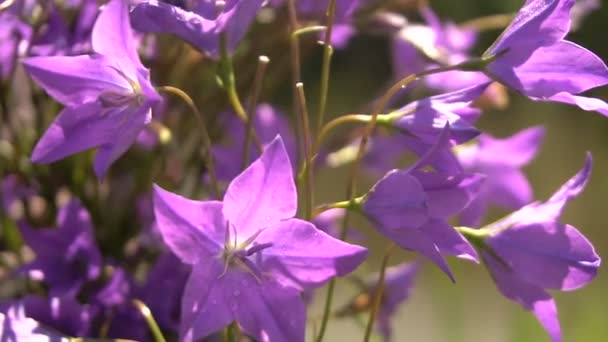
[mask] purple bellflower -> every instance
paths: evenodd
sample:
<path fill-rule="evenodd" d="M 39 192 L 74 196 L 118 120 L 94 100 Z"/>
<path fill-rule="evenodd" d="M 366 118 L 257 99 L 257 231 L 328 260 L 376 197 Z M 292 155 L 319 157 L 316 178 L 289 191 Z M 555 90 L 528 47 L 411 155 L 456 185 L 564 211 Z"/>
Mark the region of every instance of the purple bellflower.
<path fill-rule="evenodd" d="M 0 26 L 0 80 L 6 80 L 11 75 L 22 44 L 28 44 L 32 34 L 32 28 L 20 20 L 18 14 L 12 13 L 9 9 L 0 14 L 0 22 L 3 22 Z"/>
<path fill-rule="evenodd" d="M 192 265 L 192 272 L 184 290 L 182 306 L 180 341 L 194 341 L 211 334 L 236 321 L 243 332 L 260 341 L 304 341 L 306 308 L 299 294 L 305 290 L 317 287 L 333 277 L 348 274 L 363 262 L 367 254 L 367 249 L 342 242 L 317 229 L 313 224 L 296 218 L 297 197 L 291 165 L 281 138 L 277 137 L 266 149 L 263 154 L 229 184 L 223 201 L 193 201 L 155 187 L 155 212 L 164 241 L 184 263 Z"/>
<path fill-rule="evenodd" d="M 485 53 L 484 58 L 495 58 L 487 66 L 485 72 L 492 78 L 502 83 L 534 100 L 563 102 L 577 106 L 585 110 L 596 111 L 608 116 L 608 104 L 601 100 L 577 95 L 588 90 L 608 83 L 608 67 L 600 58 L 585 48 L 564 39 L 571 26 L 570 12 L 575 2 L 574 0 L 527 0 L 511 24 Z"/>
<path fill-rule="evenodd" d="M 134 28 L 140 32 L 169 33 L 175 35 L 213 58 L 219 58 L 221 51 L 221 34 L 226 35 L 226 46 L 229 53 L 233 52 L 242 40 L 263 4 L 264 0 L 229 0 L 225 1 L 205 0 L 195 1 L 193 5 L 184 9 L 159 0 L 136 0 L 130 13 Z"/>
<path fill-rule="evenodd" d="M 453 280 L 453 276 L 442 254 L 452 255 L 477 262 L 477 254 L 469 242 L 448 223 L 448 219 L 458 213 L 471 202 L 481 187 L 483 176 L 476 174 L 467 174 L 462 171 L 451 173 L 428 171 L 426 167 L 433 164 L 442 149 L 449 149 L 449 130 L 447 126 L 435 145 L 415 164 L 407 169 L 390 171 L 372 187 L 368 194 L 360 198 L 362 211 L 370 220 L 378 231 L 401 247 L 421 253 L 435 263 Z"/>
<path fill-rule="evenodd" d="M 545 290 L 571 291 L 584 286 L 596 276 L 601 260 L 594 250 L 593 246 L 576 228 L 558 221 L 566 204 L 583 190 L 591 172 L 591 158 L 589 154 L 584 168 L 560 188 L 550 199 L 543 203 L 537 202 L 527 205 L 504 219 L 482 229 L 487 235 L 482 242 L 486 247 L 482 249 L 481 255 L 500 292 L 509 299 L 515 301 L 534 314 L 555 342 L 562 341 L 555 300 Z"/>
<path fill-rule="evenodd" d="M 84 282 L 96 279 L 100 275 L 102 262 L 101 254 L 97 248 L 89 215 L 77 200 L 72 200 L 59 210 L 57 221 L 58 227 L 54 229 L 33 229 L 23 222 L 20 225 L 20 231 L 26 243 L 36 254 L 35 260 L 25 266 L 20 270 L 36 280 L 43 281 L 49 288 L 50 296 L 76 296 Z"/>
<path fill-rule="evenodd" d="M 390 342 L 392 339 L 392 319 L 399 308 L 410 296 L 414 286 L 414 281 L 420 266 L 418 263 L 405 263 L 393 266 L 386 269 L 383 292 L 381 303 L 377 316 L 377 328 L 383 337 L 385 342 Z M 362 292 L 353 298 L 349 304 L 344 308 L 338 311 L 338 316 L 349 316 L 370 310 L 378 283 L 378 274 L 362 282 Z"/>
<path fill-rule="evenodd" d="M 30 74 L 49 94 L 66 107 L 54 121 L 37 144 L 32 155 L 32 161 L 39 163 L 49 163 L 81 151 L 99 147 L 94 163 L 94 170 L 98 177 L 102 178 L 111 164 L 123 154 L 135 140 L 141 131 L 151 120 L 151 109 L 153 105 L 162 100 L 149 82 L 149 71 L 143 67 L 137 54 L 129 21 L 126 0 L 112 0 L 101 12 L 94 25 L 92 36 L 93 55 L 38 57 L 26 58 L 23 63 Z"/>
<path fill-rule="evenodd" d="M 532 189 L 525 175 L 520 169 L 526 165 L 536 156 L 544 136 L 544 127 L 536 126 L 522 131 L 505 139 L 498 139 L 486 134 L 481 135 L 477 143 L 466 144 L 456 148 L 456 154 L 463 168 L 469 172 L 478 172 L 486 175 L 487 177 L 478 196 L 460 213 L 459 219 L 460 224 L 471 227 L 479 226 L 489 204 L 495 204 L 502 208 L 516 210 L 532 201 Z"/>

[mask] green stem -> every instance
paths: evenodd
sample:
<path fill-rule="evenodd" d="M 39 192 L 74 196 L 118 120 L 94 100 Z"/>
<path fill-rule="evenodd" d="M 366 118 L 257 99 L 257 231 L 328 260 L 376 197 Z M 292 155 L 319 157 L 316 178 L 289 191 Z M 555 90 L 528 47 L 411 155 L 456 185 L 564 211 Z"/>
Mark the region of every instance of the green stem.
<path fill-rule="evenodd" d="M 221 55 L 220 53 L 220 68 L 223 85 L 226 91 L 227 96 L 230 103 L 238 117 L 247 125 L 248 120 L 248 116 L 238 94 L 232 60 L 228 53 L 226 38 L 225 33 L 220 36 Z M 260 154 L 263 150 L 263 147 L 256 133 L 253 131 L 252 136 L 253 141 Z"/>
<path fill-rule="evenodd" d="M 243 169 L 246 168 L 250 161 L 250 147 L 253 136 L 255 132 L 254 125 L 257 103 L 262 87 L 263 80 L 267 65 L 270 61 L 267 56 L 260 56 L 258 60 L 258 64 L 253 86 L 252 94 L 247 115 L 246 128 L 246 134 L 244 142 Z"/>
<path fill-rule="evenodd" d="M 198 109 L 191 97 L 185 92 L 178 88 L 170 86 L 162 86 L 157 88 L 160 91 L 177 96 L 183 100 L 191 109 L 197 118 L 201 129 L 201 134 L 203 142 L 205 164 L 209 173 L 212 190 L 216 198 L 220 199 L 220 193 L 216 175 L 213 157 L 211 153 L 211 141 L 203 114 Z"/>
<path fill-rule="evenodd" d="M 311 33 L 315 33 L 323 31 L 327 29 L 327 27 L 325 26 L 320 25 L 316 25 L 314 26 L 310 26 L 298 29 L 292 32 L 291 37 L 291 39 L 298 39 L 300 36 Z"/>
<path fill-rule="evenodd" d="M 314 200 L 314 192 L 312 158 L 312 147 L 310 126 L 308 118 L 308 114 L 304 89 L 303 84 L 300 82 L 296 84 L 297 93 L 297 97 L 299 108 L 298 112 L 300 117 L 299 122 L 302 125 L 301 130 L 304 140 L 304 163 L 303 167 L 305 170 L 305 202 L 304 217 L 306 220 L 310 220 L 312 216 L 312 204 Z"/>
<path fill-rule="evenodd" d="M 292 109 L 294 113 L 298 113 L 298 105 L 296 100 L 298 96 L 297 91 L 296 84 L 301 81 L 300 43 L 298 39 L 290 39 L 290 62 L 292 78 L 292 83 L 293 87 L 292 91 L 293 101 L 293 107 Z M 287 0 L 288 15 L 290 30 L 292 33 L 298 31 L 298 22 L 295 4 L 295 0 Z M 297 156 L 296 160 L 300 161 L 300 160 L 304 154 L 302 140 L 303 142 L 303 132 L 301 132 L 301 125 L 297 124 L 296 129 Z M 300 165 L 300 163 L 296 163 L 296 165 Z"/>
<path fill-rule="evenodd" d="M 374 324 L 382 302 L 384 289 L 384 283 L 386 271 L 388 264 L 389 259 L 395 247 L 395 244 L 391 242 L 388 247 L 382 262 L 378 283 L 377 283 L 374 295 L 374 299 L 365 332 L 364 342 L 369 342 Z"/>
<path fill-rule="evenodd" d="M 321 81 L 319 103 L 318 124 L 317 122 L 316 132 L 320 131 L 323 125 L 326 112 L 327 99 L 328 95 L 331 60 L 333 54 L 333 50 L 331 44 L 331 40 L 336 8 L 336 0 L 329 0 L 327 10 L 327 28 L 325 32 L 324 46 L 323 55 L 321 77 Z"/>
<path fill-rule="evenodd" d="M 132 302 L 133 304 L 138 310 L 142 315 L 146 321 L 153 335 L 156 342 L 167 342 L 163 335 L 160 329 L 149 308 L 141 301 L 137 299 L 133 299 Z"/>

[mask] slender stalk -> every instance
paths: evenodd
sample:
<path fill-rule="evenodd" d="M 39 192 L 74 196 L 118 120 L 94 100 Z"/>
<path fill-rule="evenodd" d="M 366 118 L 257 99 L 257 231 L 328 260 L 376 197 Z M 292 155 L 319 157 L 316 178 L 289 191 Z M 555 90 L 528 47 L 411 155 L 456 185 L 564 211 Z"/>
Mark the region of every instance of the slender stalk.
<path fill-rule="evenodd" d="M 365 332 L 364 342 L 369 342 L 371 335 L 372 330 L 379 310 L 382 302 L 384 289 L 384 283 L 386 271 L 388 264 L 389 259 L 395 246 L 391 241 L 384 256 L 382 263 L 378 282 L 375 289 L 373 302 Z"/>
<path fill-rule="evenodd" d="M 378 117 L 385 108 L 388 102 L 398 91 L 412 82 L 422 77 L 443 72 L 455 70 L 478 70 L 482 64 L 478 63 L 486 63 L 490 60 L 482 60 L 468 61 L 460 64 L 430 69 L 418 73 L 412 74 L 400 80 L 396 83 L 384 94 L 375 107 L 369 120 L 365 131 L 362 136 L 359 146 L 356 158 L 353 164 L 347 188 L 347 198 L 352 204 L 356 199 L 356 181 L 362 159 L 370 137 L 376 126 Z M 316 341 L 321 342 L 325 333 L 331 310 L 331 306 L 335 284 L 335 278 L 330 281 L 328 289 L 319 335 Z M 347 211 L 343 220 L 340 232 L 340 239 L 344 240 L 347 235 L 350 217 L 350 211 Z"/>
<path fill-rule="evenodd" d="M 228 53 L 226 38 L 225 34 L 222 34 L 220 38 L 221 53 L 220 60 L 220 67 L 223 84 L 229 101 L 235 112 L 242 121 L 247 124 L 248 116 L 246 111 L 241 101 L 237 91 L 234 71 L 231 58 Z M 252 135 L 253 142 L 260 153 L 263 151 L 263 147 L 259 138 L 254 131 Z"/>
<path fill-rule="evenodd" d="M 298 105 L 295 100 L 298 96 L 296 86 L 297 83 L 301 81 L 300 43 L 298 39 L 290 39 L 290 56 L 293 91 L 292 95 L 294 100 L 292 109 L 294 113 L 298 113 Z M 299 28 L 295 4 L 295 0 L 287 0 L 288 15 L 289 21 L 289 28 L 292 33 L 297 32 Z M 301 126 L 299 123 L 296 127 L 297 158 L 298 162 L 304 155 L 303 146 L 302 142 L 303 140 L 303 132 L 301 132 Z"/>
<path fill-rule="evenodd" d="M 482 31 L 483 30 L 488 30 L 501 29 L 507 27 L 511 23 L 515 16 L 514 12 L 507 14 L 499 14 L 480 17 L 469 20 L 460 24 L 461 28 L 473 29 Z"/>
<path fill-rule="evenodd" d="M 227 342 L 240 342 L 242 339 L 242 334 L 240 329 L 236 321 L 233 321 L 228 327 L 226 331 L 226 335 L 225 338 Z"/>
<path fill-rule="evenodd" d="M 325 139 L 330 132 L 341 125 L 345 123 L 367 123 L 371 120 L 371 116 L 363 114 L 347 114 L 336 118 L 330 121 L 321 128 L 317 137 L 313 150 L 316 155 L 319 150 L 321 144 Z"/>
<path fill-rule="evenodd" d="M 149 308 L 141 301 L 137 299 L 133 299 L 132 302 L 133 304 L 138 310 L 142 315 L 146 321 L 149 327 L 156 342 L 167 342 L 163 335 L 162 332 L 153 316 Z"/>
<path fill-rule="evenodd" d="M 183 100 L 191 109 L 197 118 L 201 129 L 201 134 L 203 142 L 204 154 L 205 162 L 210 178 L 212 190 L 216 198 L 220 199 L 220 193 L 216 175 L 213 157 L 211 153 L 211 141 L 203 114 L 198 109 L 191 97 L 185 92 L 178 88 L 170 86 L 163 86 L 156 88 L 160 91 L 177 96 Z"/>
<path fill-rule="evenodd" d="M 254 125 L 257 103 L 262 87 L 263 80 L 267 65 L 270 61 L 267 56 L 260 56 L 258 59 L 258 64 L 253 85 L 252 93 L 247 114 L 246 129 L 246 133 L 244 143 L 243 168 L 246 168 L 250 160 L 250 147 L 254 132 Z"/>
<path fill-rule="evenodd" d="M 322 25 L 313 25 L 315 26 L 310 26 L 301 28 L 296 30 L 291 33 L 291 39 L 297 39 L 301 36 L 305 34 L 321 32 L 327 29 L 327 27 Z"/>
<path fill-rule="evenodd" d="M 312 158 L 312 145 L 310 127 L 303 84 L 300 82 L 296 84 L 298 105 L 300 118 L 299 122 L 302 124 L 301 131 L 303 133 L 304 143 L 304 158 L 305 180 L 306 199 L 305 204 L 304 217 L 306 220 L 310 220 L 312 216 L 312 205 L 314 198 L 314 192 Z"/>
<path fill-rule="evenodd" d="M 326 15 L 327 13 L 327 19 L 324 43 L 320 91 L 319 101 L 318 124 L 317 122 L 316 132 L 319 132 L 324 122 L 324 118 L 326 113 L 326 109 L 329 86 L 329 82 L 331 62 L 331 58 L 333 54 L 333 50 L 331 44 L 331 40 L 336 8 L 336 0 L 329 0 Z"/>

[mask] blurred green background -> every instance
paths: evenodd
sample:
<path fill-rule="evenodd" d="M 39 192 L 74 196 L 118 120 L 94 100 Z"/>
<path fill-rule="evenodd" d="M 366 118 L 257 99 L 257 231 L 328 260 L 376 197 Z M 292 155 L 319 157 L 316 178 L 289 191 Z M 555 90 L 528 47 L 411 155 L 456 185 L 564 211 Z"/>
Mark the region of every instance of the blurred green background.
<path fill-rule="evenodd" d="M 504 110 L 498 110 L 484 113 L 478 127 L 494 136 L 505 137 L 532 125 L 543 125 L 546 129 L 545 142 L 539 155 L 526 169 L 537 199 L 545 199 L 565 181 L 583 167 L 585 151 L 591 151 L 594 157 L 592 178 L 583 194 L 569 205 L 561 220 L 576 227 L 593 242 L 599 255 L 608 257 L 608 208 L 606 199 L 608 195 L 608 179 L 604 176 L 608 170 L 608 119 L 598 114 L 559 104 L 533 102 L 510 91 L 510 105 Z M 401 309 L 394 322 L 395 341 L 485 341 L 490 342 L 549 341 L 549 337 L 530 313 L 500 295 L 483 267 L 457 260 L 450 260 L 458 283 L 453 284 L 435 267 L 423 267 L 410 301 Z M 337 53 L 334 60 L 330 92 L 329 114 L 346 113 L 360 107 L 385 84 L 390 73 L 389 41 L 374 37 L 362 37 L 354 40 L 347 50 Z M 574 292 L 552 292 L 557 301 L 564 341 L 587 342 L 608 341 L 608 274 L 601 268 L 596 280 L 584 288 Z M 432 0 L 430 4 L 442 18 L 460 22 L 484 15 L 515 12 L 524 0 Z M 591 14 L 576 32 L 571 32 L 567 38 L 593 51 L 608 62 L 608 2 L 604 2 L 602 9 Z M 346 169 L 326 171 L 320 175 L 318 200 L 337 200 L 343 196 L 342 174 Z M 347 341 L 360 339 L 364 326 L 351 320 L 338 320 L 329 325 L 330 341 Z M 318 75 L 320 57 L 313 54 L 306 64 L 304 78 L 313 114 Z M 363 272 L 376 271 L 387 242 L 381 236 L 368 230 L 372 238 L 372 260 Z M 478 46 L 480 54 L 500 32 L 490 31 L 484 33 Z M 336 297 L 337 306 L 349 299 L 353 292 L 343 283 Z M 593 96 L 608 100 L 608 87 L 592 91 Z M 323 297 L 320 293 L 312 314 L 320 313 Z M 397 262 L 414 258 L 412 254 L 404 253 L 392 261 Z M 494 218 L 504 213 L 496 212 Z"/>

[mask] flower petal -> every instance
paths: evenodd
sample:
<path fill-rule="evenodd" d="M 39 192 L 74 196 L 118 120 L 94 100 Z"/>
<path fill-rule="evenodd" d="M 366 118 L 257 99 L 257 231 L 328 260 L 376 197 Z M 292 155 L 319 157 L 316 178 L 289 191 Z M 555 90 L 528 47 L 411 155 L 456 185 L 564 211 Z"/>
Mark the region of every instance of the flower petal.
<path fill-rule="evenodd" d="M 92 42 L 93 50 L 115 61 L 120 65 L 122 69 L 130 75 L 135 75 L 138 69 L 143 69 L 137 51 L 129 19 L 128 1 L 122 0 L 111 0 L 102 9 L 95 23 L 92 33 Z"/>
<path fill-rule="evenodd" d="M 154 210 L 158 226 L 165 242 L 174 253 L 185 263 L 194 264 L 206 257 L 216 257 L 223 248 L 227 224 L 221 213 L 222 203 L 217 201 L 194 201 L 172 193 L 154 185 Z"/>
<path fill-rule="evenodd" d="M 111 66 L 110 62 L 106 57 L 99 55 L 82 55 L 76 56 L 30 57 L 22 61 L 30 76 L 56 100 L 67 106 L 76 106 L 95 101 L 103 91 L 111 91 L 122 92 L 131 90 L 130 83 Z"/>
<path fill-rule="evenodd" d="M 297 206 L 297 195 L 290 161 L 281 137 L 277 136 L 267 147 L 260 158 L 255 161 L 229 184 L 224 197 L 223 213 L 225 218 L 236 227 L 239 239 L 245 240 L 262 229 L 272 226 L 281 220 L 295 217 Z"/>
<path fill-rule="evenodd" d="M 543 289 L 525 282 L 507 269 L 499 262 L 495 260 L 492 256 L 484 255 L 484 260 L 500 292 L 507 298 L 520 304 L 527 310 L 531 311 L 550 335 L 553 342 L 561 342 L 561 331 L 557 315 L 557 308 L 554 299 L 546 292 Z"/>
<path fill-rule="evenodd" d="M 181 308 L 180 341 L 189 342 L 197 341 L 229 325 L 235 318 L 231 311 L 225 298 L 224 292 L 226 292 L 225 284 L 233 276 L 233 272 L 229 272 L 222 276 L 223 268 L 221 264 L 215 258 L 206 258 L 199 261 L 193 268 L 184 290 Z"/>
<path fill-rule="evenodd" d="M 541 126 L 534 126 L 521 131 L 505 139 L 497 139 L 489 135 L 484 134 L 479 137 L 479 146 L 481 157 L 484 163 L 501 164 L 507 164 L 520 167 L 529 163 L 535 157 L 544 138 L 545 129 Z"/>
<path fill-rule="evenodd" d="M 433 242 L 439 249 L 441 253 L 472 261 L 478 264 L 478 256 L 476 250 L 464 237 L 445 221 L 437 220 L 432 220 L 420 228 Z"/>
<path fill-rule="evenodd" d="M 590 242 L 574 227 L 553 222 L 539 223 L 513 226 L 490 237 L 486 241 L 501 258 L 511 267 L 513 272 L 529 283 L 544 288 L 568 291 L 582 287 L 595 278 L 601 261 Z"/>
<path fill-rule="evenodd" d="M 318 229 L 309 222 L 298 219 L 291 219 L 282 222 L 277 226 L 264 230 L 256 240 L 258 244 L 270 243 L 273 247 L 263 250 L 263 270 L 272 274 L 273 278 L 284 286 L 288 286 L 301 290 L 307 290 L 319 286 L 333 277 L 346 275 L 356 269 L 367 258 L 367 249 L 343 242 Z"/>

